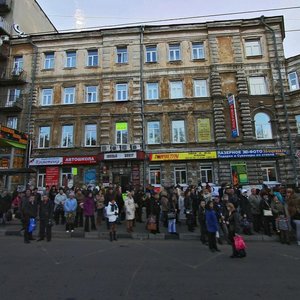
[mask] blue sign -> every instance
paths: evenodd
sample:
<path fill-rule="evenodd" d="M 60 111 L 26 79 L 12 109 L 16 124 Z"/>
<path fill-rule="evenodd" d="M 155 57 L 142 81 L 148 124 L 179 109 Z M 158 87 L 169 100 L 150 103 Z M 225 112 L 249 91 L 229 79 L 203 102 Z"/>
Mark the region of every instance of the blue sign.
<path fill-rule="evenodd" d="M 268 157 L 276 157 L 288 155 L 286 151 L 281 149 L 250 149 L 248 150 L 235 150 L 221 151 L 217 151 L 217 157 L 222 159 L 223 158 L 247 158 Z"/>
<path fill-rule="evenodd" d="M 96 169 L 89 169 L 85 171 L 84 176 L 84 183 L 87 184 L 94 184 L 96 181 Z"/>

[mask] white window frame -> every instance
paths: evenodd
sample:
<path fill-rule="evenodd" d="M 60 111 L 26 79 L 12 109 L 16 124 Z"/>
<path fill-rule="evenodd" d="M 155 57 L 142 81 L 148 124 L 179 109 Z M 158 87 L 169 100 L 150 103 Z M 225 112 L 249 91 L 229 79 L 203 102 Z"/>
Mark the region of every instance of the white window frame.
<path fill-rule="evenodd" d="M 181 47 L 179 43 L 177 45 L 177 43 L 175 44 L 169 44 L 169 61 L 180 61 L 181 59 Z"/>
<path fill-rule="evenodd" d="M 123 47 L 119 46 L 121 47 L 117 47 L 116 52 L 116 63 L 121 64 L 129 63 L 128 62 L 128 50 L 127 46 L 121 46 Z"/>
<path fill-rule="evenodd" d="M 116 122 L 115 133 L 115 140 L 117 145 L 127 145 L 129 140 L 128 123 L 129 122 Z M 119 123 L 127 123 L 127 129 L 125 130 L 117 130 L 117 124 Z"/>
<path fill-rule="evenodd" d="M 161 142 L 161 130 L 160 121 L 151 121 L 147 122 L 147 140 L 148 144 L 160 144 Z"/>
<path fill-rule="evenodd" d="M 246 57 L 261 56 L 262 56 L 262 49 L 261 42 L 260 38 L 256 38 L 258 39 L 246 39 L 245 42 L 245 53 Z"/>
<path fill-rule="evenodd" d="M 14 89 L 9 89 L 8 91 L 6 107 L 10 107 L 13 106 L 14 103 L 20 99 L 21 94 L 21 90 L 16 88 L 12 88 Z"/>
<path fill-rule="evenodd" d="M 296 115 L 295 118 L 297 129 L 297 133 L 299 136 L 300 132 L 300 115 Z"/>
<path fill-rule="evenodd" d="M 296 71 L 288 73 L 288 79 L 290 91 L 294 91 L 299 89 L 299 80 L 298 75 Z"/>
<path fill-rule="evenodd" d="M 213 183 L 214 181 L 214 177 L 213 166 L 211 165 L 200 165 L 200 178 L 201 182 L 206 182 Z M 209 179 L 210 177 L 211 179 L 211 180 Z M 209 174 L 210 172 L 210 176 Z"/>
<path fill-rule="evenodd" d="M 42 148 L 41 149 L 45 148 L 49 148 L 50 146 L 50 138 L 51 130 L 50 126 L 40 126 L 39 129 L 38 146 L 38 148 Z"/>
<path fill-rule="evenodd" d="M 204 59 L 205 57 L 204 43 L 202 42 L 193 42 L 192 45 L 192 60 L 197 60 Z"/>
<path fill-rule="evenodd" d="M 18 128 L 18 117 L 16 116 L 8 116 L 7 119 L 6 126 L 10 128 L 15 129 L 17 130 Z"/>
<path fill-rule="evenodd" d="M 128 83 L 117 83 L 116 85 L 115 100 L 118 101 L 128 101 Z"/>
<path fill-rule="evenodd" d="M 267 113 L 263 112 L 258 112 L 260 113 L 256 113 L 254 117 L 255 129 L 255 135 L 257 140 L 266 140 L 271 139 L 273 138 L 273 134 L 272 129 L 270 116 Z M 257 119 L 258 115 L 263 115 L 269 119 L 268 123 L 257 123 Z"/>
<path fill-rule="evenodd" d="M 77 53 L 74 49 L 74 51 L 66 51 L 66 68 L 76 68 L 77 60 Z"/>
<path fill-rule="evenodd" d="M 174 167 L 174 180 L 175 180 L 174 184 L 186 185 L 188 183 L 187 180 L 187 170 L 186 166 L 178 166 Z M 177 174 L 179 175 L 177 178 Z M 185 177 L 184 175 L 185 172 Z"/>
<path fill-rule="evenodd" d="M 194 93 L 194 97 L 208 97 L 208 84 L 206 79 L 194 79 L 193 81 Z"/>
<path fill-rule="evenodd" d="M 74 180 L 72 172 L 72 168 L 70 167 L 62 167 L 61 171 L 60 184 L 61 182 L 60 186 L 65 186 L 64 183 L 65 177 L 66 179 L 67 177 L 67 182 L 68 180 L 70 178 L 72 179 L 70 180 L 72 184 L 73 187 L 73 182 Z M 68 181 L 67 183 L 67 186 L 65 187 L 68 187 Z M 70 186 L 71 188 L 71 183 Z"/>
<path fill-rule="evenodd" d="M 72 125 L 63 125 L 62 128 L 61 143 L 61 147 L 64 148 L 69 148 L 74 146 L 74 126 Z M 68 128 L 72 129 L 71 132 L 68 132 Z M 64 140 L 65 138 L 65 142 L 64 144 Z"/>
<path fill-rule="evenodd" d="M 266 79 L 264 76 L 257 76 L 253 77 L 249 77 L 249 82 L 250 94 L 253 95 L 264 95 L 268 94 L 268 91 Z"/>
<path fill-rule="evenodd" d="M 75 103 L 75 99 L 76 93 L 75 87 L 65 87 L 64 89 L 63 104 L 69 105 L 67 104 L 73 104 Z"/>
<path fill-rule="evenodd" d="M 55 53 L 53 52 L 47 52 L 45 53 L 44 54 L 44 69 L 54 69 L 55 55 Z"/>
<path fill-rule="evenodd" d="M 94 86 L 90 85 L 92 86 L 86 86 L 85 89 L 85 102 L 88 103 L 93 103 L 98 102 L 98 86 Z"/>
<path fill-rule="evenodd" d="M 159 90 L 158 92 L 159 87 L 158 82 L 147 82 L 146 85 L 146 100 L 155 100 L 159 99 Z"/>
<path fill-rule="evenodd" d="M 172 143 L 186 143 L 187 141 L 186 134 L 185 121 L 183 120 L 172 120 Z M 180 134 L 183 133 L 183 139 L 180 138 Z M 176 139 L 176 135 L 178 136 Z M 180 132 L 181 131 L 183 132 Z"/>
<path fill-rule="evenodd" d="M 278 182 L 278 174 L 276 164 L 275 162 L 265 162 L 261 164 L 261 168 L 263 175 L 263 181 L 270 182 L 274 182 L 274 181 Z M 275 174 L 275 180 L 270 180 L 269 170 L 273 170 Z"/>
<path fill-rule="evenodd" d="M 146 45 L 145 62 L 148 63 L 153 63 L 158 61 L 157 56 L 157 45 L 148 45 L 147 47 Z"/>
<path fill-rule="evenodd" d="M 43 171 L 39 170 L 38 172 L 37 179 L 37 187 L 40 188 L 45 188 L 46 186 L 46 172 L 44 169 Z M 42 185 L 40 184 L 41 182 L 42 184 Z"/>
<path fill-rule="evenodd" d="M 87 52 L 87 66 L 90 67 L 94 67 L 99 65 L 99 54 L 97 49 L 88 49 Z"/>
<path fill-rule="evenodd" d="M 41 90 L 41 106 L 48 106 L 53 104 L 53 88 L 45 88 Z"/>
<path fill-rule="evenodd" d="M 85 147 L 93 147 L 97 145 L 97 124 L 86 124 L 85 127 Z"/>
<path fill-rule="evenodd" d="M 13 68 L 13 72 L 16 74 L 20 74 L 21 71 L 23 71 L 23 65 L 24 61 L 23 60 L 23 56 L 16 56 L 14 57 Z"/>
<path fill-rule="evenodd" d="M 154 185 L 160 185 L 161 183 L 161 168 L 162 167 L 153 165 L 149 167 L 149 184 Z"/>
<path fill-rule="evenodd" d="M 179 99 L 183 98 L 183 81 L 181 80 L 177 80 L 179 81 L 170 81 L 170 99 Z"/>

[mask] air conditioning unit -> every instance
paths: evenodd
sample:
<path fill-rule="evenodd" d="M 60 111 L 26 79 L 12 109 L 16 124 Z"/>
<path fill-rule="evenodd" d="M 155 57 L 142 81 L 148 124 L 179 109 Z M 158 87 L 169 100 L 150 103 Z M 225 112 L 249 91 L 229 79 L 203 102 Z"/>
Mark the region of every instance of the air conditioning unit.
<path fill-rule="evenodd" d="M 118 145 L 111 145 L 111 151 L 119 151 L 120 150 L 120 146 Z"/>
<path fill-rule="evenodd" d="M 136 150 L 140 150 L 141 149 L 141 145 L 137 144 L 133 144 L 132 146 L 131 144 L 131 149 L 135 151 Z"/>
<path fill-rule="evenodd" d="M 121 150 L 124 151 L 130 150 L 130 145 L 126 145 L 128 144 L 124 145 L 121 145 Z"/>
<path fill-rule="evenodd" d="M 101 152 L 109 152 L 111 150 L 111 146 L 109 145 L 101 145 L 100 149 L 101 147 Z"/>

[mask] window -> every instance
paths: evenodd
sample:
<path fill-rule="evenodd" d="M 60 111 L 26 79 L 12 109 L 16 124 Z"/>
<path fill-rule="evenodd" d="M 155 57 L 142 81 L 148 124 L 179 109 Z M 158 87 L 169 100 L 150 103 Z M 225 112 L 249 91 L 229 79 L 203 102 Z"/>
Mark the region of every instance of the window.
<path fill-rule="evenodd" d="M 300 115 L 297 115 L 295 116 L 297 129 L 297 134 L 300 134 Z"/>
<path fill-rule="evenodd" d="M 146 99 L 149 100 L 155 100 L 159 98 L 158 95 L 158 83 L 156 82 L 152 82 L 150 83 L 146 83 Z"/>
<path fill-rule="evenodd" d="M 50 127 L 48 126 L 42 126 L 44 127 L 39 127 L 39 133 L 38 148 L 48 148 L 50 144 Z"/>
<path fill-rule="evenodd" d="M 85 126 L 85 146 L 96 146 L 97 136 L 97 125 L 95 124 L 88 124 L 86 125 Z"/>
<path fill-rule="evenodd" d="M 88 55 L 87 62 L 87 66 L 98 66 L 98 50 L 96 49 L 92 49 L 94 50 L 89 50 L 87 51 Z"/>
<path fill-rule="evenodd" d="M 194 85 L 194 97 L 206 97 L 208 96 L 207 85 L 207 80 L 198 80 L 198 79 L 193 81 Z"/>
<path fill-rule="evenodd" d="M 146 46 L 146 62 L 157 62 L 157 46 Z"/>
<path fill-rule="evenodd" d="M 7 127 L 14 129 L 17 129 L 18 123 L 18 118 L 14 116 L 11 116 L 7 117 L 7 124 L 6 122 Z"/>
<path fill-rule="evenodd" d="M 128 84 L 126 83 L 119 83 L 121 84 L 116 84 L 116 100 L 119 101 L 124 101 L 128 100 Z"/>
<path fill-rule="evenodd" d="M 67 51 L 66 54 L 66 67 L 69 68 L 75 68 L 76 66 L 76 51 Z"/>
<path fill-rule="evenodd" d="M 255 128 L 256 138 L 261 140 L 264 139 L 272 139 L 272 130 L 271 126 L 270 117 L 265 113 L 257 113 L 254 118 L 255 124 Z"/>
<path fill-rule="evenodd" d="M 288 74 L 289 87 L 291 91 L 298 90 L 299 88 L 299 81 L 298 76 L 296 72 L 292 72 Z"/>
<path fill-rule="evenodd" d="M 200 166 L 200 178 L 201 182 L 207 182 L 211 183 L 214 182 L 213 179 L 213 170 L 211 165 L 204 165 Z"/>
<path fill-rule="evenodd" d="M 53 69 L 54 67 L 54 52 L 49 52 L 44 54 L 44 69 Z"/>
<path fill-rule="evenodd" d="M 46 186 L 46 171 L 43 167 L 43 169 L 39 169 L 38 175 L 37 178 L 37 187 L 40 188 L 45 188 Z"/>
<path fill-rule="evenodd" d="M 250 90 L 250 94 L 253 95 L 262 95 L 267 94 L 267 90 L 265 77 L 249 77 Z"/>
<path fill-rule="evenodd" d="M 174 171 L 175 184 L 187 184 L 187 174 L 186 167 L 176 167 L 175 166 Z"/>
<path fill-rule="evenodd" d="M 16 56 L 14 57 L 13 68 L 13 73 L 17 75 L 20 74 L 21 71 L 23 71 L 23 56 Z"/>
<path fill-rule="evenodd" d="M 203 43 L 198 42 L 196 43 L 192 43 L 192 59 L 195 60 L 200 59 L 204 59 L 205 55 L 204 57 L 204 47 Z"/>
<path fill-rule="evenodd" d="M 159 166 L 150 166 L 149 175 L 149 184 L 153 185 L 157 185 L 161 184 L 161 170 Z"/>
<path fill-rule="evenodd" d="M 268 181 L 266 182 L 273 181 L 278 181 L 277 173 L 276 171 L 276 167 L 275 163 L 269 163 L 267 164 L 262 164 L 261 168 L 263 175 L 263 181 Z"/>
<path fill-rule="evenodd" d="M 63 126 L 62 127 L 62 135 L 61 146 L 64 147 L 73 147 L 73 125 L 65 125 Z"/>
<path fill-rule="evenodd" d="M 181 44 L 171 44 L 173 45 L 169 45 L 169 61 L 176 61 L 181 60 L 180 45 Z"/>
<path fill-rule="evenodd" d="M 147 135 L 148 144 L 159 144 L 161 141 L 160 124 L 160 122 L 158 121 L 147 122 L 147 131 L 148 137 Z"/>
<path fill-rule="evenodd" d="M 173 99 L 183 98 L 183 85 L 182 81 L 171 81 L 170 84 L 170 98 Z"/>
<path fill-rule="evenodd" d="M 185 129 L 185 124 L 184 120 L 175 120 L 177 121 L 172 121 L 172 142 L 175 143 L 184 143 L 186 142 Z"/>
<path fill-rule="evenodd" d="M 69 88 L 64 88 L 64 102 L 62 103 L 67 104 L 74 104 L 75 102 L 75 87 L 67 87 Z"/>
<path fill-rule="evenodd" d="M 8 96 L 7 100 L 6 107 L 12 107 L 16 101 L 20 100 L 20 98 L 21 90 L 19 89 L 9 89 L 8 92 Z"/>
<path fill-rule="evenodd" d="M 96 102 L 98 101 L 97 92 L 97 86 L 86 86 L 86 103 L 91 103 Z"/>
<path fill-rule="evenodd" d="M 53 89 L 51 88 L 47 89 L 42 89 L 42 94 L 41 105 L 44 106 L 52 105 L 53 103 Z"/>
<path fill-rule="evenodd" d="M 245 48 L 246 56 L 261 56 L 262 54 L 261 44 L 260 39 L 254 39 L 252 40 L 246 40 L 245 43 Z"/>
<path fill-rule="evenodd" d="M 128 123 L 126 122 L 120 122 L 116 123 L 116 144 L 122 145 L 123 144 L 128 144 Z"/>
<path fill-rule="evenodd" d="M 70 187 L 74 186 L 74 182 L 73 178 L 72 169 L 71 167 L 63 167 L 61 171 L 61 182 L 60 186 L 67 188 L 66 187 L 72 188 Z"/>
<path fill-rule="evenodd" d="M 117 58 L 116 62 L 119 63 L 127 63 L 128 61 L 128 56 L 127 47 L 117 47 Z"/>

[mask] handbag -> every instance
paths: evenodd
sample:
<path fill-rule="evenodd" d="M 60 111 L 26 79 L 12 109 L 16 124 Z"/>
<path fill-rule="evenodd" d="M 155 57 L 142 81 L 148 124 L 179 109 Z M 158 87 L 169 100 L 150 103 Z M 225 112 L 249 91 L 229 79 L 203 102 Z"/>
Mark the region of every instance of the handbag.
<path fill-rule="evenodd" d="M 242 236 L 238 235 L 235 235 L 234 238 L 234 245 L 236 249 L 236 250 L 241 251 L 239 250 L 244 250 L 246 247 L 246 245 Z"/>
<path fill-rule="evenodd" d="M 271 210 L 265 210 L 264 208 L 263 213 L 263 215 L 266 216 L 273 216 L 273 214 Z"/>
<path fill-rule="evenodd" d="M 176 217 L 176 216 L 175 212 L 171 212 L 167 213 L 167 218 L 170 219 L 175 219 Z"/>

